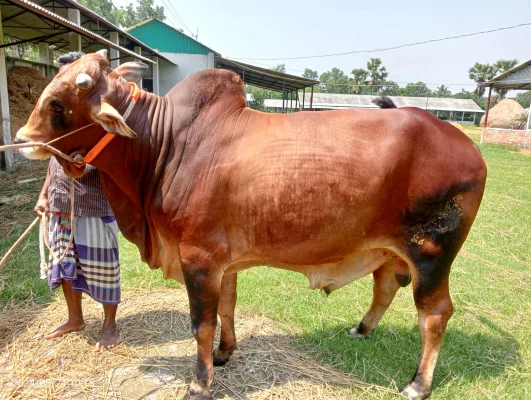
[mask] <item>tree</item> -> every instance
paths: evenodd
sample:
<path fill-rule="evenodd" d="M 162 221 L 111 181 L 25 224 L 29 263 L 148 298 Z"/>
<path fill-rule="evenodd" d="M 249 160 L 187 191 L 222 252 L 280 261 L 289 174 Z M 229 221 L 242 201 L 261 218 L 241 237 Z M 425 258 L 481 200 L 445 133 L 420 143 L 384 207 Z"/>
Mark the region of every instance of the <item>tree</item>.
<path fill-rule="evenodd" d="M 281 63 L 283 64 L 278 64 L 278 65 L 270 69 L 273 71 L 282 73 L 286 73 L 286 70 L 285 63 Z"/>
<path fill-rule="evenodd" d="M 412 83 L 408 83 L 403 90 L 403 95 L 405 96 L 416 97 L 432 97 L 432 92 L 426 84 L 426 83 L 419 81 L 420 82 Z"/>
<path fill-rule="evenodd" d="M 116 17 L 119 16 L 119 10 L 114 7 L 113 3 L 109 0 L 79 0 L 79 3 L 86 7 L 95 13 L 112 23 L 116 23 Z"/>
<path fill-rule="evenodd" d="M 379 88 L 379 94 L 386 96 L 399 96 L 403 95 L 403 93 L 404 89 L 399 86 L 398 84 L 393 81 L 384 81 L 380 87 Z"/>
<path fill-rule="evenodd" d="M 489 64 L 483 64 L 476 62 L 473 67 L 469 68 L 469 78 L 477 83 L 477 87 L 475 93 L 480 97 L 482 97 L 485 91 L 485 89 L 481 84 L 486 82 L 490 80 L 494 77 L 495 71 L 493 66 Z"/>
<path fill-rule="evenodd" d="M 367 84 L 367 79 L 369 75 L 369 72 L 363 69 L 359 68 L 357 69 L 353 69 L 351 73 L 353 76 L 353 83 L 351 91 L 354 94 L 361 94 L 366 86 Z"/>
<path fill-rule="evenodd" d="M 318 73 L 316 70 L 312 70 L 308 68 L 305 68 L 304 72 L 302 75 L 303 78 L 314 80 L 318 80 Z"/>
<path fill-rule="evenodd" d="M 137 5 L 135 9 L 133 3 L 129 3 L 125 8 L 122 6 L 119 11 L 120 17 L 120 23 L 125 27 L 129 27 L 151 18 L 156 18 L 160 20 L 165 20 L 166 18 L 163 6 L 155 6 L 154 0 L 137 0 Z M 90 0 L 94 2 L 99 0 Z M 109 0 L 101 0 L 104 2 Z"/>
<path fill-rule="evenodd" d="M 367 69 L 371 79 L 369 84 L 374 85 L 377 87 L 384 82 L 388 75 L 386 68 L 382 64 L 381 58 L 371 58 L 367 63 Z"/>
<path fill-rule="evenodd" d="M 435 97 L 443 98 L 448 97 L 452 97 L 452 93 L 447 86 L 444 85 L 440 85 L 434 93 Z"/>
<path fill-rule="evenodd" d="M 321 85 L 324 92 L 331 93 L 338 93 L 345 94 L 349 93 L 350 84 L 348 76 L 341 70 L 335 67 L 331 70 L 323 73 L 320 77 Z"/>
<path fill-rule="evenodd" d="M 494 69 L 496 75 L 501 74 L 510 70 L 515 67 L 518 63 L 518 59 L 506 60 L 500 59 L 493 65 L 493 69 Z M 507 93 L 509 89 L 496 88 L 495 90 L 499 97 L 501 99 L 505 98 Z"/>
<path fill-rule="evenodd" d="M 517 94 L 515 100 L 522 105 L 522 107 L 526 108 L 526 109 L 530 107 L 531 105 L 531 91 L 526 91 Z"/>

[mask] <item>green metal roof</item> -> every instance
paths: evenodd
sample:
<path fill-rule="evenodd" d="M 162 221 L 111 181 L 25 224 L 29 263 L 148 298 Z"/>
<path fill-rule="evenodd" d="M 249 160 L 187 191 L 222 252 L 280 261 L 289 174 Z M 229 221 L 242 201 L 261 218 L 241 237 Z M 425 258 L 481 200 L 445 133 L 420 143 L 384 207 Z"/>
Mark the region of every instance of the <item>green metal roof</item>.
<path fill-rule="evenodd" d="M 197 54 L 202 54 L 206 55 L 210 52 L 215 52 L 206 46 L 163 22 L 154 18 L 152 18 L 126 29 L 128 33 L 149 46 L 161 52 Z"/>

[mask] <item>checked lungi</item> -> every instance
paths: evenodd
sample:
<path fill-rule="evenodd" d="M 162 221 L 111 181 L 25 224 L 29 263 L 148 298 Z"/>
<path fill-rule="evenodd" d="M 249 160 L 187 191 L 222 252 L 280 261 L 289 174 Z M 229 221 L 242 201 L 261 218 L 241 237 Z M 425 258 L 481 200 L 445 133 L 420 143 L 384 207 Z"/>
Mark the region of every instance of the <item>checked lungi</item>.
<path fill-rule="evenodd" d="M 66 256 L 59 265 L 52 261 L 51 266 L 48 270 L 48 283 L 52 291 L 61 286 L 61 280 L 71 281 L 73 290 L 84 292 L 100 303 L 107 304 L 118 304 L 121 299 L 118 239 L 118 228 L 114 216 L 102 217 L 93 217 L 75 216 L 74 244 L 68 249 Z M 55 212 L 50 219 L 50 247 L 58 259 L 63 253 L 71 238 L 71 223 L 70 214 Z"/>

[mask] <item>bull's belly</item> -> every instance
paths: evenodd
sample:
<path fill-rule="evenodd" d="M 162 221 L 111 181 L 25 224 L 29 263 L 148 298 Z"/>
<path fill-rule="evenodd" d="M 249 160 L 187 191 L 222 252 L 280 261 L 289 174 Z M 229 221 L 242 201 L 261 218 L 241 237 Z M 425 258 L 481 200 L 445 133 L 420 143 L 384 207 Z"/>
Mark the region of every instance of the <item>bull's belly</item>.
<path fill-rule="evenodd" d="M 233 259 L 225 270 L 225 274 L 232 274 L 256 266 L 266 266 L 299 272 L 305 275 L 309 281 L 310 289 L 322 289 L 328 294 L 344 286 L 373 272 L 391 258 L 396 257 L 395 253 L 385 248 L 374 248 L 353 253 L 332 262 L 305 265 L 289 263 L 276 259 L 267 259 L 257 255 L 242 255 Z M 160 236 L 159 258 L 164 278 L 170 278 L 184 284 L 184 280 L 181 266 L 180 257 L 177 246 L 171 246 Z"/>
<path fill-rule="evenodd" d="M 267 260 L 254 255 L 246 255 L 233 260 L 225 272 L 228 274 L 233 273 L 256 266 L 267 266 L 299 272 L 303 274 L 308 278 L 311 289 L 322 289 L 328 294 L 344 286 L 373 272 L 391 258 L 395 256 L 390 250 L 382 248 L 376 248 L 358 252 L 351 254 L 339 261 L 328 263 L 312 265 L 301 265 L 285 263 L 277 260 Z"/>

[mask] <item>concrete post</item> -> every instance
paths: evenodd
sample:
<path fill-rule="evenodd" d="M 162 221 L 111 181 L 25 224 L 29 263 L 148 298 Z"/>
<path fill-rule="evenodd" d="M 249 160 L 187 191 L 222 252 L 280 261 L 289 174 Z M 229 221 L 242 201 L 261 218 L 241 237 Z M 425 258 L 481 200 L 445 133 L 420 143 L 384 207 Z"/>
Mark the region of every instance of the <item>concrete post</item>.
<path fill-rule="evenodd" d="M 69 47 L 70 51 L 82 51 L 81 38 L 79 34 L 73 32 L 69 32 L 69 43 L 70 43 Z M 74 9 L 70 8 L 68 11 L 68 20 L 78 25 L 81 25 L 80 12 L 78 9 Z"/>
<path fill-rule="evenodd" d="M 47 43 L 41 42 L 43 43 L 39 43 L 39 62 L 45 65 L 43 75 L 47 77 L 50 77 L 49 70 L 49 65 L 51 64 L 51 60 L 49 57 L 49 47 Z"/>
<path fill-rule="evenodd" d="M 117 68 L 120 64 L 120 59 L 119 61 L 120 53 L 117 49 L 110 48 L 110 57 L 111 61 L 110 64 L 112 69 L 113 69 Z M 119 45 L 119 33 L 117 32 L 110 32 L 110 41 L 115 44 Z"/>
<path fill-rule="evenodd" d="M 0 145 L 7 145 L 11 144 L 10 112 L 9 107 L 7 84 L 7 76 L 5 48 L 0 48 L 0 117 L 3 136 L 0 137 Z M 4 165 L 7 170 L 13 166 L 13 155 L 12 151 L 8 151 L 4 152 L 0 152 L 0 169 L 4 167 Z M 0 43 L 4 42 L 3 32 L 2 17 L 0 8 Z"/>
<path fill-rule="evenodd" d="M 159 59 L 157 56 L 153 56 L 152 60 L 153 60 L 154 64 L 152 64 L 153 78 L 153 93 L 157 95 L 160 95 L 159 74 Z"/>
<path fill-rule="evenodd" d="M 134 52 L 139 55 L 142 55 L 142 50 L 141 46 L 134 46 Z M 140 89 L 142 89 L 142 79 L 137 83 Z M 138 59 L 135 59 L 135 61 L 139 62 L 142 60 Z"/>

